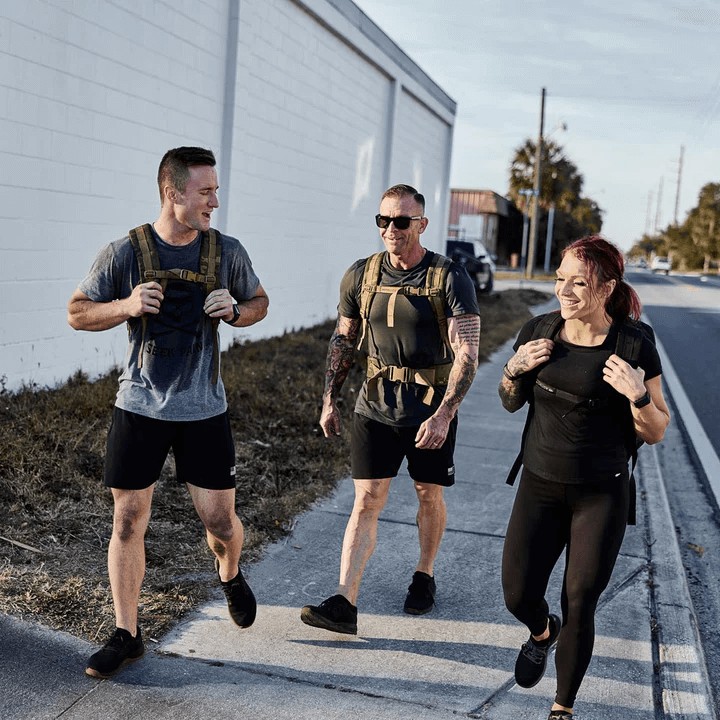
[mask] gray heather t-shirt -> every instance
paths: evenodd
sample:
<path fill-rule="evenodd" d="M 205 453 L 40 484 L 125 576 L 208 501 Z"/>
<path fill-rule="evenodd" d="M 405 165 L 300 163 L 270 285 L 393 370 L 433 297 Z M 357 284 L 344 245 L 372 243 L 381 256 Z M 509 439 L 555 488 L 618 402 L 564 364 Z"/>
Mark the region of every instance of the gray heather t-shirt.
<path fill-rule="evenodd" d="M 158 419 L 174 421 L 189 421 L 205 419 L 223 413 L 228 406 L 221 377 L 216 384 L 212 383 L 213 359 L 213 324 L 203 310 L 205 287 L 198 283 L 171 280 L 167 286 L 159 314 L 147 314 L 142 367 L 137 367 L 142 335 L 142 320 L 132 317 L 128 323 L 129 344 L 116 398 L 116 406 L 127 411 Z M 107 302 L 128 297 L 140 280 L 137 261 L 128 236 L 105 246 L 99 253 L 88 275 L 78 286 L 92 301 Z M 217 233 L 221 247 L 220 286 L 228 289 L 235 300 L 246 300 L 253 297 L 259 285 L 247 252 L 237 239 Z M 188 269 L 199 272 L 201 241 L 200 233 L 192 243 L 179 247 L 165 243 L 155 234 L 161 269 Z"/>
<path fill-rule="evenodd" d="M 388 328 L 387 317 L 389 294 L 377 293 L 373 298 L 364 343 L 370 355 L 378 357 L 382 364 L 402 367 L 425 368 L 452 362 L 452 358 L 441 337 L 437 320 L 429 299 L 425 297 L 398 295 L 394 311 L 394 328 Z M 418 426 L 434 413 L 441 401 L 445 391 L 445 387 L 438 387 L 431 405 L 424 404 L 426 387 L 418 384 L 394 382 L 382 379 L 379 400 L 369 400 L 366 380 L 356 400 L 355 413 L 392 426 Z M 471 280 L 464 268 L 453 262 L 450 266 L 445 286 L 446 312 L 447 317 L 469 314 L 479 315 L 477 296 Z M 338 311 L 341 316 L 354 319 L 360 318 L 360 293 L 366 258 L 355 262 L 346 272 L 341 282 Z M 428 269 L 435 254 L 429 250 L 419 264 L 408 270 L 393 268 L 385 252 L 381 270 L 381 284 L 389 286 L 407 285 L 424 288 Z"/>

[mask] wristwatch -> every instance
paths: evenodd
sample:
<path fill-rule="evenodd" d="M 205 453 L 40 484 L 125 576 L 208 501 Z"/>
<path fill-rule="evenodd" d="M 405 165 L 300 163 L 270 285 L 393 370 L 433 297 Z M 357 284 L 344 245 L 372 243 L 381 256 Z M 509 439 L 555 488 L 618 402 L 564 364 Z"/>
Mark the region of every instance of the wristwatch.
<path fill-rule="evenodd" d="M 232 305 L 233 315 L 231 320 L 225 320 L 226 324 L 234 325 L 240 317 L 240 312 L 238 304 L 235 303 Z"/>
<path fill-rule="evenodd" d="M 651 400 L 649 393 L 646 391 L 644 395 L 639 399 L 637 401 L 633 401 L 633 405 L 637 408 L 640 409 L 650 404 Z"/>

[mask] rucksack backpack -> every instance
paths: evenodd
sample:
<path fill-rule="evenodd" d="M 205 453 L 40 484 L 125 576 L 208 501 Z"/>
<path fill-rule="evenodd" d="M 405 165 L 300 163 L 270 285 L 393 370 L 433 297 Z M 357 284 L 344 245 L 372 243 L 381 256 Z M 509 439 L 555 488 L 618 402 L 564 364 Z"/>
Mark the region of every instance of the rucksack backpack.
<path fill-rule="evenodd" d="M 145 224 L 129 231 L 130 241 L 136 256 L 140 277 L 140 283 L 154 281 L 158 282 L 164 292 L 170 280 L 204 284 L 206 295 L 219 287 L 219 273 L 221 257 L 221 246 L 216 231 L 211 228 L 201 234 L 199 273 L 186 269 L 160 269 L 160 263 L 153 232 L 150 224 Z M 219 377 L 219 346 L 218 331 L 219 319 L 212 319 L 213 335 L 213 350 L 212 383 L 216 384 Z M 142 331 L 138 362 L 138 369 L 143 367 L 143 354 L 147 324 L 147 315 L 143 313 L 141 317 Z"/>
<path fill-rule="evenodd" d="M 377 400 L 379 396 L 379 385 L 382 378 L 397 382 L 413 382 L 428 387 L 422 402 L 430 406 L 435 393 L 434 386 L 446 386 L 449 376 L 453 355 L 448 336 L 447 318 L 445 313 L 447 305 L 445 290 L 446 282 L 451 262 L 449 258 L 435 253 L 427 270 L 425 285 L 421 287 L 405 286 L 381 286 L 382 265 L 386 252 L 382 251 L 371 255 L 366 262 L 361 285 L 360 300 L 360 312 L 362 328 L 357 347 L 361 347 L 365 337 L 373 299 L 377 293 L 389 294 L 387 313 L 387 327 L 394 327 L 394 315 L 395 303 L 398 295 L 423 296 L 428 298 L 435 316 L 444 346 L 444 357 L 452 359 L 448 362 L 426 368 L 416 368 L 382 365 L 377 355 L 377 348 L 369 349 L 367 361 L 368 400 Z"/>
<path fill-rule="evenodd" d="M 615 353 L 633 367 L 637 367 L 644 337 L 648 339 L 655 345 L 655 335 L 652 327 L 641 321 L 628 318 L 619 325 Z M 634 476 L 634 471 L 637 461 L 637 452 L 643 442 L 635 432 L 630 411 L 628 410 L 628 425 L 626 429 L 627 445 L 632 461 L 630 477 L 630 502 L 628 514 L 628 524 L 634 525 L 636 521 L 636 482 Z M 530 340 L 545 338 L 552 340 L 560 330 L 564 321 L 559 310 L 545 314 L 535 326 Z M 535 383 L 547 392 L 574 403 L 576 407 L 584 406 L 591 409 L 599 409 L 607 405 L 607 400 L 574 395 L 536 379 Z M 513 485 L 521 466 L 525 444 L 534 410 L 534 402 L 530 400 L 519 453 L 513 464 L 506 480 L 506 484 Z"/>

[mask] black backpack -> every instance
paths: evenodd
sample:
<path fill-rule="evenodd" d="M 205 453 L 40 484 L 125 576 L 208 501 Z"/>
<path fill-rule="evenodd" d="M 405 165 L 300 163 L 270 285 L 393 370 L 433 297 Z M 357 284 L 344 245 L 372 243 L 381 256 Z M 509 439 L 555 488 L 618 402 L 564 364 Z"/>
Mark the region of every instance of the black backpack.
<path fill-rule="evenodd" d="M 615 353 L 633 367 L 637 367 L 644 337 L 648 339 L 655 345 L 655 335 L 652 327 L 641 321 L 628 319 L 619 325 Z M 636 482 L 634 476 L 634 471 L 637 461 L 637 450 L 644 443 L 635 432 L 631 417 L 628 413 L 627 444 L 632 460 L 630 479 L 630 502 L 628 514 L 628 524 L 636 525 Z M 553 339 L 560 330 L 564 321 L 559 310 L 544 315 L 536 325 L 530 340 L 543 338 Z M 600 408 L 607 404 L 607 400 L 573 395 L 536 379 L 536 383 L 546 391 L 574 403 L 577 407 Z M 534 410 L 534 402 L 529 399 L 529 408 L 521 440 L 521 447 L 506 480 L 506 484 L 513 485 L 522 464 L 523 453 L 527 435 Z"/>

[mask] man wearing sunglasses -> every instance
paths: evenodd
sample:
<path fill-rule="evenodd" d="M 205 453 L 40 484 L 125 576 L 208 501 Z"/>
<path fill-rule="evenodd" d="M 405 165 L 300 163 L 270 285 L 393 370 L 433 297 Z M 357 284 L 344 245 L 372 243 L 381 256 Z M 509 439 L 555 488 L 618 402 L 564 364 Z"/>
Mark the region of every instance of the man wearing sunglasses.
<path fill-rule="evenodd" d="M 394 185 L 384 193 L 375 219 L 386 252 L 355 262 L 345 274 L 341 283 L 337 323 L 329 347 L 320 424 L 326 437 L 340 436 L 342 426 L 335 401 L 352 365 L 358 338 L 368 352 L 368 374 L 357 399 L 351 438 L 355 503 L 345 531 L 337 593 L 316 606 L 305 606 L 300 613 L 303 623 L 335 632 L 357 634 L 357 598 L 364 569 L 375 547 L 379 516 L 387 500 L 390 484 L 405 458 L 420 503 L 417 514 L 420 554 L 404 604 L 405 613 L 420 615 L 431 611 L 435 597 L 434 563 L 445 528 L 446 514 L 443 489 L 454 484 L 454 449 L 458 408 L 473 380 L 477 366 L 480 320 L 476 294 L 466 270 L 420 245 L 420 239 L 428 224 L 423 195 L 409 185 Z"/>

